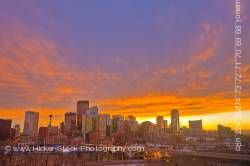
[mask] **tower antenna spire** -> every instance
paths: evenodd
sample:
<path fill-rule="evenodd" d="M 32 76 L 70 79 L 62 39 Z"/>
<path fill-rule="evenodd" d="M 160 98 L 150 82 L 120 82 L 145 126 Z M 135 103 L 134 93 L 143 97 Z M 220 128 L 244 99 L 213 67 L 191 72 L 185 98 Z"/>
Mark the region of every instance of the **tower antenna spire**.
<path fill-rule="evenodd" d="M 49 116 L 49 127 L 51 127 L 53 115 L 51 113 Z"/>

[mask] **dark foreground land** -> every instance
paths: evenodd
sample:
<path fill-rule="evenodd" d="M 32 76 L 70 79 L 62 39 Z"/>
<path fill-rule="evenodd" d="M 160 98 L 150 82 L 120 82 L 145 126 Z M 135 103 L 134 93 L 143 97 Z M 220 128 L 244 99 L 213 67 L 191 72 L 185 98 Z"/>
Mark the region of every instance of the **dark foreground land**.
<path fill-rule="evenodd" d="M 141 159 L 142 160 L 134 159 L 125 159 L 118 155 L 112 156 L 109 158 L 94 154 L 95 153 L 89 154 L 82 154 L 71 153 L 67 154 L 16 154 L 0 155 L 0 166 L 112 166 L 172 166 L 250 166 L 250 157 L 249 160 L 245 157 L 238 156 L 239 158 L 233 156 L 220 154 L 200 154 L 193 153 L 185 154 L 172 154 L 168 158 L 160 159 L 147 159 L 149 160 Z"/>

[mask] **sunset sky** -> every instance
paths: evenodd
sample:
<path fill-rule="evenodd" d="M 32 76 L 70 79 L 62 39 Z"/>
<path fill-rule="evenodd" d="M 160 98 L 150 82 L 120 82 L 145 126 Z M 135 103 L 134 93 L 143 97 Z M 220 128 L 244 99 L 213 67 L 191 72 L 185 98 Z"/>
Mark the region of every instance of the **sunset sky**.
<path fill-rule="evenodd" d="M 162 115 L 169 119 L 169 111 L 174 108 L 180 109 L 181 125 L 187 125 L 188 119 L 203 119 L 205 129 L 215 129 L 218 123 L 233 127 L 235 122 L 234 113 L 234 33 L 234 0 L 194 0 L 190 1 L 172 0 L 145 0 L 141 1 L 127 0 L 119 1 L 115 0 L 57 1 L 7 1 L 0 1 L 0 118 L 8 118 L 13 119 L 13 124 L 19 123 L 23 125 L 24 112 L 29 109 L 40 112 L 40 125 L 48 125 L 48 114 L 54 114 L 54 124 L 58 124 L 63 118 L 65 112 L 76 111 L 76 100 L 85 99 L 90 100 L 91 105 L 98 105 L 102 113 L 129 115 L 132 114 L 138 117 L 138 121 L 149 120 L 154 121 L 155 116 Z M 243 78 L 242 85 L 242 116 L 241 120 L 243 129 L 250 129 L 250 49 L 249 45 L 250 37 L 250 24 L 249 20 L 250 10 L 245 8 L 250 5 L 250 1 L 242 0 L 241 12 L 243 31 L 242 61 L 243 65 L 242 74 Z"/>

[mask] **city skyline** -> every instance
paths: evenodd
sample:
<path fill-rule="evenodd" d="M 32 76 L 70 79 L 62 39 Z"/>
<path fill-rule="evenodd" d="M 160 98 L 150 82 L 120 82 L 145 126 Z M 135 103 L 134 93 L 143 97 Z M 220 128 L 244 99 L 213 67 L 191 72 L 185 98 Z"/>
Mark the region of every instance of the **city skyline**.
<path fill-rule="evenodd" d="M 145 1 L 144 3 L 129 1 L 118 2 L 114 1 L 97 2 L 89 1 L 71 3 L 66 1 L 61 3 L 47 1 L 37 2 L 14 2 L 10 1 L 0 2 L 0 92 L 0 118 L 7 119 L 13 119 L 13 123 L 23 124 L 25 110 L 33 110 L 39 112 L 40 118 L 40 123 L 48 124 L 48 117 L 51 113 L 54 117 L 53 123 L 59 124 L 65 112 L 75 112 L 75 101 L 79 99 L 88 99 L 92 101 L 91 105 L 98 105 L 102 113 L 128 115 L 135 115 L 140 122 L 148 120 L 154 122 L 156 116 L 162 115 L 170 121 L 169 110 L 176 108 L 181 111 L 180 125 L 187 125 L 189 120 L 203 119 L 205 129 L 215 129 L 217 124 L 224 124 L 233 128 L 235 124 L 234 103 L 234 58 L 232 51 L 232 18 L 234 18 L 234 1 L 219 2 L 215 0 L 202 2 L 198 1 L 194 3 L 178 1 L 174 2 L 161 2 Z M 247 56 L 242 56 L 242 107 L 241 126 L 243 130 L 250 130 L 250 93 L 250 60 Z M 249 11 L 245 10 L 244 6 L 249 6 L 250 2 L 242 0 L 242 17 L 244 29 L 242 52 L 247 55 L 250 51 L 247 43 L 249 39 Z"/>
<path fill-rule="evenodd" d="M 117 114 L 111 114 L 103 113 L 100 109 L 99 111 L 98 106 L 95 105 L 90 107 L 89 103 L 91 103 L 90 101 L 86 100 L 80 100 L 76 102 L 76 107 L 75 111 L 70 111 L 66 112 L 62 115 L 64 119 L 57 120 L 59 119 L 55 119 L 55 115 L 49 114 L 46 121 L 40 120 L 39 112 L 35 110 L 25 110 L 24 115 L 23 122 L 19 123 L 15 123 L 15 120 L 13 119 L 6 118 L 6 120 L 10 120 L 14 123 L 12 123 L 12 127 L 14 127 L 18 125 L 22 128 L 24 133 L 25 133 L 25 125 L 26 123 L 30 123 L 36 119 L 37 119 L 36 125 L 39 127 L 37 128 L 48 126 L 55 126 L 60 127 L 61 123 L 65 123 L 66 117 L 64 116 L 69 115 L 73 115 L 75 120 L 76 126 L 77 129 L 82 130 L 79 126 L 79 120 L 81 124 L 82 118 L 82 114 L 86 114 L 86 111 L 88 112 L 87 114 L 94 114 L 91 116 L 96 116 L 96 114 L 103 115 L 108 115 L 113 118 L 113 116 L 121 116 L 125 119 L 136 118 L 136 121 L 140 124 L 147 121 L 151 122 L 156 125 L 158 125 L 157 119 L 159 118 L 163 120 L 162 124 L 163 126 L 166 120 L 166 122 L 169 129 L 172 130 L 171 122 L 174 121 L 176 130 L 175 132 L 179 132 L 180 128 L 190 127 L 189 126 L 190 121 L 203 121 L 202 126 L 203 129 L 208 131 L 213 130 L 217 130 L 218 125 L 228 126 L 228 124 L 222 123 L 214 123 L 214 127 L 212 128 L 207 128 L 207 125 L 202 118 L 194 118 L 196 117 L 191 118 L 185 117 L 186 120 L 184 124 L 183 122 L 183 118 L 180 112 L 182 112 L 181 111 L 175 108 L 171 110 L 167 111 L 170 115 L 170 117 L 165 118 L 167 117 L 160 115 L 158 115 L 152 118 L 148 119 L 141 119 L 131 114 L 126 116 Z M 28 118 L 27 122 L 26 119 L 25 121 L 27 114 L 32 114 L 31 117 L 33 118 Z M 84 106 L 80 106 L 80 109 L 79 107 L 79 103 L 82 103 L 82 101 Z M 36 118 L 35 118 L 33 114 L 38 114 Z M 71 119 L 70 121 L 68 120 L 67 124 L 71 123 Z M 179 112 L 176 115 L 175 111 Z M 178 118 L 176 122 L 175 118 L 178 117 Z M 89 113 L 90 109 L 92 113 Z M 87 108 L 86 105 L 86 101 L 87 103 Z M 81 112 L 80 114 L 78 113 Z"/>
<path fill-rule="evenodd" d="M 189 120 L 197 120 L 201 119 L 205 122 L 204 125 L 204 129 L 209 130 L 215 130 L 217 129 L 217 125 L 220 124 L 228 126 L 232 128 L 234 128 L 235 124 L 234 120 L 230 121 L 223 122 L 223 118 L 229 118 L 233 117 L 235 113 L 233 112 L 228 112 L 224 113 L 218 113 L 210 114 L 194 115 L 192 116 L 183 114 L 185 115 L 180 116 L 180 127 L 187 127 L 188 125 Z M 12 124 L 19 124 L 23 129 L 24 125 L 23 125 L 25 113 L 27 111 L 31 111 L 38 112 L 40 113 L 40 117 L 39 126 L 45 126 L 50 123 L 49 115 L 53 115 L 53 119 L 52 124 L 58 126 L 59 126 L 60 122 L 62 122 L 64 117 L 64 114 L 70 112 L 75 112 L 76 114 L 76 107 L 72 107 L 72 109 L 68 110 L 64 110 L 60 111 L 55 114 L 53 114 L 53 111 L 47 111 L 42 109 L 43 112 L 40 112 L 40 110 L 38 110 L 30 108 L 25 109 L 21 111 L 23 113 L 16 115 L 12 116 L 10 111 L 9 115 L 0 116 L 2 117 L 0 118 L 7 119 L 12 119 Z M 107 111 L 104 111 L 100 110 L 101 114 L 120 115 L 126 117 L 130 115 L 136 116 L 138 122 L 141 123 L 147 121 L 149 121 L 156 124 L 156 119 L 154 119 L 158 116 L 163 116 L 165 120 L 171 121 L 170 113 L 171 109 L 175 109 L 179 107 L 173 107 L 167 110 L 166 108 L 165 114 L 161 114 L 157 113 L 155 116 L 149 117 L 143 117 L 137 116 L 133 114 L 125 114 L 127 115 L 119 114 L 111 114 Z M 242 127 L 243 126 L 242 130 L 250 130 L 249 126 L 249 122 L 247 118 L 249 116 L 248 113 L 250 111 L 245 111 L 240 114 L 244 118 L 241 122 Z M 10 118 L 10 117 L 14 117 L 14 118 Z M 213 121 L 212 123 L 211 125 L 211 121 Z M 179 111 L 183 112 L 182 110 Z"/>
<path fill-rule="evenodd" d="M 135 116 L 131 115 L 126 117 L 119 115 L 99 114 L 98 106 L 89 107 L 89 101 L 85 100 L 86 101 L 77 101 L 77 107 L 76 112 L 66 112 L 64 116 L 64 121 L 60 122 L 60 125 L 56 126 L 52 125 L 52 119 L 53 115 L 49 115 L 49 124 L 47 125 L 39 126 L 39 112 L 31 111 L 26 111 L 25 116 L 23 132 L 21 132 L 20 124 L 11 124 L 12 119 L 0 119 L 4 123 L 9 123 L 10 127 L 12 126 L 12 129 L 15 129 L 14 135 L 22 134 L 22 136 L 29 136 L 34 139 L 39 134 L 47 137 L 49 132 L 54 132 L 54 135 L 57 135 L 59 131 L 65 135 L 72 136 L 72 132 L 77 130 L 82 133 L 82 137 L 85 142 L 86 138 L 85 136 L 90 132 L 96 131 L 102 133 L 102 138 L 105 138 L 107 133 L 108 127 L 106 126 L 111 126 L 111 132 L 120 132 L 124 130 L 125 121 L 130 124 L 129 128 L 130 128 L 129 132 L 138 130 L 138 126 L 144 125 L 151 121 L 145 121 L 139 124 Z M 197 120 L 189 120 L 188 126 L 184 126 L 180 127 L 180 123 L 179 119 L 180 117 L 179 110 L 175 109 L 170 110 L 171 116 L 171 120 L 169 121 L 162 116 L 156 116 L 155 118 L 156 122 L 154 123 L 151 122 L 157 129 L 159 133 L 158 134 L 162 136 L 167 133 L 175 135 L 184 134 L 183 132 L 188 131 L 185 129 L 190 129 L 193 133 L 200 134 L 207 131 L 203 127 L 204 124 L 201 119 Z M 217 128 L 216 131 L 218 132 L 219 128 L 227 128 L 230 132 L 232 131 L 230 127 L 227 127 L 221 124 L 216 124 Z M 82 123 L 80 128 L 78 123 Z M 78 103 L 84 103 L 82 105 Z M 87 107 L 85 106 L 87 102 Z M 9 135 L 13 135 L 13 133 Z"/>

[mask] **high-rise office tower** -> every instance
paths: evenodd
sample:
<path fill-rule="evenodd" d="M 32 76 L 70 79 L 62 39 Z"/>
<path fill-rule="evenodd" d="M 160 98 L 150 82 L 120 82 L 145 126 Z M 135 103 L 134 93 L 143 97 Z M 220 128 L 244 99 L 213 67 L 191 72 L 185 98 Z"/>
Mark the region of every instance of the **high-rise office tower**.
<path fill-rule="evenodd" d="M 15 133 L 15 137 L 19 137 L 20 135 L 20 129 L 21 131 L 20 126 L 19 124 L 16 124 L 14 127 L 16 131 Z"/>
<path fill-rule="evenodd" d="M 166 133 L 168 130 L 168 120 L 164 120 L 164 132 Z"/>
<path fill-rule="evenodd" d="M 202 120 L 189 120 L 189 128 L 193 130 L 200 131 L 202 130 Z"/>
<path fill-rule="evenodd" d="M 157 134 L 157 131 L 155 130 L 155 126 L 152 122 L 148 121 L 145 121 L 141 123 L 140 128 L 140 134 L 143 139 L 150 142 L 154 142 L 156 138 Z"/>
<path fill-rule="evenodd" d="M 123 116 L 119 115 L 113 115 L 112 118 L 112 132 L 115 133 L 117 132 L 122 133 L 124 130 L 123 126 L 124 118 Z"/>
<path fill-rule="evenodd" d="M 81 130 L 82 128 L 82 115 L 86 113 L 87 110 L 89 110 L 89 101 L 87 100 L 81 100 L 77 102 L 77 109 L 76 107 L 77 111 L 77 129 Z"/>
<path fill-rule="evenodd" d="M 39 142 L 43 144 L 47 143 L 47 141 L 49 136 L 48 127 L 40 127 L 39 130 L 38 134 L 38 138 Z"/>
<path fill-rule="evenodd" d="M 10 139 L 11 133 L 11 124 L 12 120 L 8 119 L 0 119 L 0 140 L 4 141 Z"/>
<path fill-rule="evenodd" d="M 157 115 L 156 120 L 157 127 L 159 131 L 159 135 L 162 135 L 164 132 L 164 117 L 162 116 L 158 116 Z"/>
<path fill-rule="evenodd" d="M 179 111 L 175 109 L 174 109 L 172 110 L 171 111 L 171 133 L 174 134 L 179 134 L 180 129 L 179 118 Z"/>
<path fill-rule="evenodd" d="M 38 128 L 39 116 L 39 112 L 27 111 L 26 110 L 25 114 L 24 129 L 23 134 L 26 135 L 33 137 L 36 137 L 38 133 Z"/>
<path fill-rule="evenodd" d="M 129 120 L 127 121 L 136 121 L 136 117 L 132 115 L 128 115 L 127 119 Z"/>
<path fill-rule="evenodd" d="M 64 128 L 65 134 L 70 135 L 71 135 L 73 130 L 76 128 L 76 113 L 72 112 L 67 112 L 69 113 L 65 113 Z"/>
<path fill-rule="evenodd" d="M 232 138 L 234 131 L 229 127 L 224 126 L 219 124 L 218 126 L 217 124 L 217 133 L 220 138 L 230 138 L 231 137 Z"/>
<path fill-rule="evenodd" d="M 193 136 L 201 136 L 202 132 L 203 128 L 202 130 L 202 120 L 189 120 L 189 133 Z"/>
<path fill-rule="evenodd" d="M 97 131 L 99 132 L 100 136 L 101 139 L 105 138 L 107 131 L 107 126 L 109 122 L 110 118 L 111 117 L 107 114 L 99 114 L 97 118 Z"/>
<path fill-rule="evenodd" d="M 89 115 L 90 116 L 94 116 L 92 117 L 97 116 L 98 116 L 98 112 L 99 114 L 98 110 L 99 111 L 97 106 L 92 106 L 94 107 L 90 107 L 87 111 L 86 109 L 85 114 Z"/>
<path fill-rule="evenodd" d="M 82 130 L 81 128 L 83 138 L 86 142 L 86 135 L 91 131 L 93 131 L 94 123 L 93 125 L 94 121 L 94 120 L 92 116 L 85 114 L 83 114 L 82 117 Z"/>
<path fill-rule="evenodd" d="M 64 122 L 61 122 L 60 124 L 60 128 L 59 129 L 61 133 L 65 133 L 64 132 L 65 127 Z"/>
<path fill-rule="evenodd" d="M 138 129 L 138 122 L 136 121 L 136 117 L 132 115 L 129 115 L 127 118 L 127 127 L 129 134 L 135 133 Z"/>

